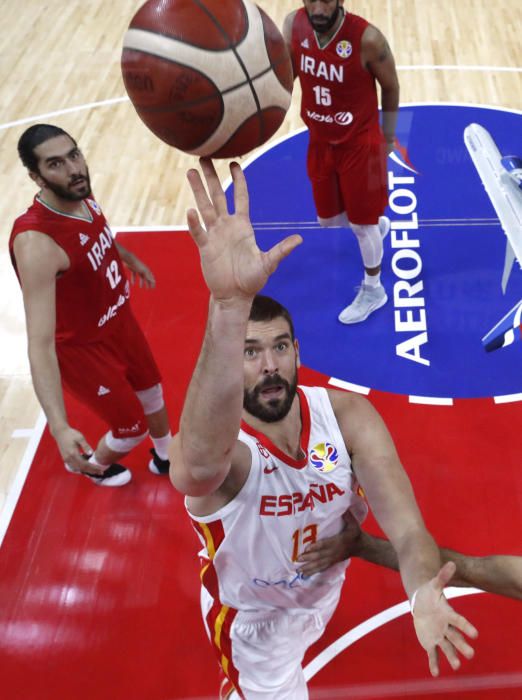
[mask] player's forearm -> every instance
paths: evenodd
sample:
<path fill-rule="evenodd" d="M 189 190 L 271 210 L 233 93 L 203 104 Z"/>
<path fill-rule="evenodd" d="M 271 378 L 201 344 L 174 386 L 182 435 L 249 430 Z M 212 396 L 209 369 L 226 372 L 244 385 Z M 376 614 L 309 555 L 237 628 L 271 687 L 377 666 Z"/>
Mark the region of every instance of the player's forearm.
<path fill-rule="evenodd" d="M 204 339 L 200 355 L 188 389 L 180 422 L 180 440 L 184 463 L 189 468 L 193 465 L 194 469 L 215 464 L 217 469 L 225 461 L 237 439 L 242 411 L 244 378 L 243 368 L 244 343 L 251 302 L 241 300 L 227 305 L 210 300 L 209 315 Z"/>
<path fill-rule="evenodd" d="M 397 83 L 397 86 L 392 88 L 382 89 L 381 94 L 382 120 L 382 128 L 385 139 L 389 143 L 393 142 L 395 138 L 399 104 L 399 87 Z"/>
<path fill-rule="evenodd" d="M 522 556 L 496 555 L 481 557 L 468 556 L 452 550 L 441 548 L 441 554 L 442 564 L 452 560 L 457 566 L 456 572 L 451 581 L 451 585 L 462 587 L 475 587 L 490 592 L 515 598 L 522 599 Z"/>
<path fill-rule="evenodd" d="M 439 548 L 429 533 L 424 529 L 417 528 L 416 530 L 402 537 L 397 543 L 393 543 L 397 553 L 400 573 L 406 593 L 410 599 L 415 591 L 434 577 L 439 571 L 441 564 Z"/>
<path fill-rule="evenodd" d="M 45 342 L 41 343 L 29 341 L 29 356 L 32 380 L 36 394 L 48 421 L 50 431 L 54 435 L 63 428 L 67 427 L 68 423 L 64 403 L 60 372 L 54 344 Z"/>
<path fill-rule="evenodd" d="M 355 556 L 371 563 L 382 566 L 396 571 L 400 570 L 396 551 L 388 540 L 371 535 L 361 530 L 360 536 L 348 556 Z"/>
<path fill-rule="evenodd" d="M 420 538 L 416 536 L 403 543 L 400 557 L 390 541 L 368 534 L 361 530 L 361 535 L 356 544 L 352 549 L 351 554 L 366 561 L 400 572 L 403 580 L 404 586 L 410 598 L 417 588 L 435 575 L 440 567 L 440 557 L 438 547 L 430 536 Z"/>
<path fill-rule="evenodd" d="M 119 243 L 115 242 L 116 247 L 121 258 L 124 263 L 131 266 L 133 262 L 137 260 L 136 256 Z"/>

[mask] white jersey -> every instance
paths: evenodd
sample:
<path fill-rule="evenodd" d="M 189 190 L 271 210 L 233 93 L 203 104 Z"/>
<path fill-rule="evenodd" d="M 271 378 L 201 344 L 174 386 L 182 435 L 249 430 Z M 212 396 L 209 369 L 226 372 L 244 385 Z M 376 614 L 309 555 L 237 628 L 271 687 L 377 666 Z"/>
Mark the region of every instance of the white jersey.
<path fill-rule="evenodd" d="M 243 487 L 234 499 L 215 513 L 202 517 L 189 514 L 203 545 L 200 555 L 202 566 L 201 577 L 206 599 L 211 598 L 213 610 L 244 611 L 317 609 L 331 604 L 339 596 L 348 562 L 341 562 L 322 572 L 306 578 L 298 573 L 299 564 L 296 559 L 309 543 L 340 533 L 343 527 L 342 515 L 350 508 L 361 523 L 367 512 L 366 504 L 360 495 L 347 451 L 326 390 L 318 387 L 298 387 L 302 422 L 301 446 L 305 456 L 302 460 L 292 459 L 280 450 L 265 436 L 243 423 L 238 438 L 250 448 L 252 459 L 251 469 Z"/>

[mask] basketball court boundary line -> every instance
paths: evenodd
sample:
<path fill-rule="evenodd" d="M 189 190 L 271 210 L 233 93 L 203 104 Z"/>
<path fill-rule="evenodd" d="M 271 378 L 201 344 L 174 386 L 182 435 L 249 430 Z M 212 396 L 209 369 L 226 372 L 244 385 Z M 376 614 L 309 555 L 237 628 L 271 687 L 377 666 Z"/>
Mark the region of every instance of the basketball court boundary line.
<path fill-rule="evenodd" d="M 0 547 L 1 547 L 23 488 L 46 425 L 47 421 L 44 412 L 40 411 L 37 420 L 17 471 L 15 477 L 6 494 L 6 498 L 0 511 Z"/>

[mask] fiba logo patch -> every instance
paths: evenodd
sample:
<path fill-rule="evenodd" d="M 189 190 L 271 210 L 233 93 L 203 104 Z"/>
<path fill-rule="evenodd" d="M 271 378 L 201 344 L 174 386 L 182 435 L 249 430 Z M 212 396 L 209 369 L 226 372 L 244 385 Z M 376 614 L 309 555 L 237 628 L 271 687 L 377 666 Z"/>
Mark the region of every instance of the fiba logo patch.
<path fill-rule="evenodd" d="M 352 53 L 352 46 L 350 42 L 346 40 L 342 40 L 337 43 L 336 48 L 336 53 L 342 58 L 349 58 Z"/>
<path fill-rule="evenodd" d="M 312 466 L 321 472 L 326 473 L 333 471 L 336 467 L 338 462 L 338 452 L 334 445 L 327 442 L 325 443 L 320 443 L 314 446 L 310 452 L 309 459 Z"/>

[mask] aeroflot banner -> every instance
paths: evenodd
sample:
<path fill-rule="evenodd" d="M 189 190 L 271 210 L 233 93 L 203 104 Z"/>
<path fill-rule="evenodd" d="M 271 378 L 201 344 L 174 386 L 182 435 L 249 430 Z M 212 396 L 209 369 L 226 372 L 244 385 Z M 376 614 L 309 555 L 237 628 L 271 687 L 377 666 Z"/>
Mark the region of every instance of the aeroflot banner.
<path fill-rule="evenodd" d="M 283 264 L 264 290 L 287 305 L 293 314 L 302 348 L 302 360 L 310 367 L 355 384 L 396 393 L 438 397 L 505 396 L 522 392 L 522 342 L 491 353 L 485 352 L 481 340 L 522 297 L 522 272 L 516 259 L 504 294 L 501 286 L 505 263 L 507 238 L 464 142 L 464 129 L 470 124 L 478 124 L 488 131 L 502 156 L 521 155 L 522 114 L 487 108 L 440 105 L 401 107 L 397 135 L 401 146 L 388 160 L 389 207 L 386 212 L 393 225 L 384 245 L 383 280 L 390 302 L 359 325 L 343 326 L 337 319 L 338 312 L 352 300 L 362 279 L 362 265 L 355 236 L 347 229 L 321 229 L 316 222 L 311 190 L 306 173 L 307 131 L 300 131 L 245 165 L 251 193 L 251 214 L 261 247 L 266 249 L 292 231 L 302 233 L 305 243 Z"/>

